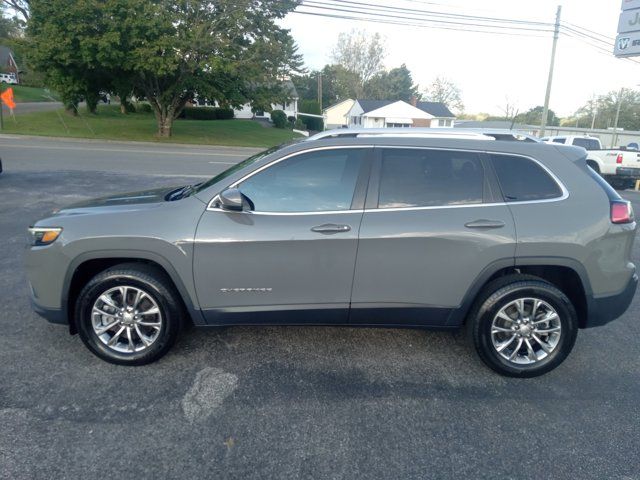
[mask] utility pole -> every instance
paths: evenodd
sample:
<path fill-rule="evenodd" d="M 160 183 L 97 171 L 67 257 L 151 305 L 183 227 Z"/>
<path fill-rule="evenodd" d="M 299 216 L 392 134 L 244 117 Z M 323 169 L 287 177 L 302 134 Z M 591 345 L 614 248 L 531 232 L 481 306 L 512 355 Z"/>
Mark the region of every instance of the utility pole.
<path fill-rule="evenodd" d="M 611 148 L 614 148 L 617 143 L 618 139 L 618 126 L 620 111 L 621 109 L 622 99 L 624 92 L 624 87 L 622 87 L 619 93 L 617 102 L 616 113 L 614 123 L 614 135 L 613 135 Z"/>
<path fill-rule="evenodd" d="M 546 125 L 547 127 L 549 105 L 552 86 L 554 68 L 557 43 L 559 36 L 560 23 L 562 6 L 560 4 L 557 9 L 551 57 L 549 73 L 542 118 L 540 135 L 541 137 L 545 136 Z"/>
<path fill-rule="evenodd" d="M 322 76 L 321 72 L 318 72 L 317 81 L 318 98 L 318 102 L 320 110 L 321 113 L 323 108 L 322 95 L 323 95 L 322 88 Z"/>

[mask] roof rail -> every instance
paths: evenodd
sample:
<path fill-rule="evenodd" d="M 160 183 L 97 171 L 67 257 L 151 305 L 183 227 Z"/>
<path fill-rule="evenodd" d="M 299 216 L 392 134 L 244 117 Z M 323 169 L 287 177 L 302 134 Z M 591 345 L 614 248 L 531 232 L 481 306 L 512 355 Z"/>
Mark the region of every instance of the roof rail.
<path fill-rule="evenodd" d="M 474 140 L 494 140 L 496 139 L 482 133 L 476 132 L 455 131 L 452 129 L 430 128 L 415 128 L 351 128 L 337 129 L 321 132 L 306 139 L 308 141 L 332 138 L 348 138 L 379 137 L 426 138 L 448 138 Z"/>

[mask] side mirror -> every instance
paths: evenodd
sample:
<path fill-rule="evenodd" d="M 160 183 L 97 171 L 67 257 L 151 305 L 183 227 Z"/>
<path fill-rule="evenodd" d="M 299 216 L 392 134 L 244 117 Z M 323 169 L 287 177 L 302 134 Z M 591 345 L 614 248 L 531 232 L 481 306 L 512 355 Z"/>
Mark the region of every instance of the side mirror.
<path fill-rule="evenodd" d="M 220 206 L 223 210 L 232 211 L 243 211 L 248 204 L 245 196 L 241 193 L 239 189 L 235 188 L 231 188 L 224 191 L 219 194 L 219 199 Z"/>

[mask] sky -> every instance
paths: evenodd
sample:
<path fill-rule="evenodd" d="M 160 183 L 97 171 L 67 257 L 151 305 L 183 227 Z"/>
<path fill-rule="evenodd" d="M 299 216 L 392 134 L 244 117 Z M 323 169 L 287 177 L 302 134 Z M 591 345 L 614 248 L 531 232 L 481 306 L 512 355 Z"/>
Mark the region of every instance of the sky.
<path fill-rule="evenodd" d="M 332 49 L 340 32 L 347 32 L 355 28 L 380 33 L 385 37 L 388 53 L 385 63 L 386 68 L 392 68 L 405 63 L 412 73 L 415 82 L 422 87 L 428 86 L 436 76 L 448 77 L 461 88 L 466 112 L 501 114 L 508 102 L 521 112 L 544 103 L 552 46 L 552 33 L 533 34 L 541 37 L 502 35 L 354 21 L 290 13 L 282 23 L 290 30 L 309 69 L 318 69 L 330 62 Z M 550 107 L 560 116 L 569 116 L 595 95 L 623 88 L 636 88 L 640 82 L 640 63 L 619 59 L 571 37 L 561 34 L 558 43 Z M 562 4 L 562 20 L 614 38 L 616 34 L 621 2 L 617 0 L 482 0 L 365 0 L 370 4 L 455 13 L 539 21 L 553 23 L 557 7 Z"/>

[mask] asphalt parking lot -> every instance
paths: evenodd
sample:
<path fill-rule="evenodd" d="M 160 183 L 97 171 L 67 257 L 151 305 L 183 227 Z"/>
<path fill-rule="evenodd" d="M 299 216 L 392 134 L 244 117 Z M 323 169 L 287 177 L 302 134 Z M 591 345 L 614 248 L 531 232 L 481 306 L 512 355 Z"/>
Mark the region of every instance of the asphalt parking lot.
<path fill-rule="evenodd" d="M 48 162 L 55 153 L 44 148 L 20 153 L 0 145 L 6 171 L 0 175 L 0 440 L 0 478 L 238 478 L 320 478 L 343 479 L 366 478 L 599 478 L 640 479 L 640 293 L 624 317 L 606 327 L 580 332 L 574 351 L 564 364 L 544 377 L 528 380 L 504 379 L 483 366 L 460 335 L 442 332 L 306 327 L 195 329 L 187 331 L 170 353 L 156 364 L 137 368 L 118 367 L 100 361 L 63 327 L 49 324 L 31 312 L 22 262 L 26 227 L 35 219 L 64 204 L 109 193 L 192 182 L 208 167 L 213 175 L 224 168 L 220 155 L 202 156 L 201 163 L 181 176 L 164 167 L 142 174 L 132 160 L 125 173 L 114 173 L 106 157 L 94 162 L 89 148 L 85 168 Z M 640 193 L 625 192 L 636 210 L 640 214 Z M 633 259 L 640 265 L 640 242 L 636 242 Z"/>

